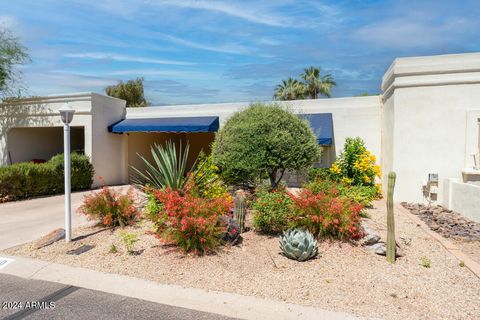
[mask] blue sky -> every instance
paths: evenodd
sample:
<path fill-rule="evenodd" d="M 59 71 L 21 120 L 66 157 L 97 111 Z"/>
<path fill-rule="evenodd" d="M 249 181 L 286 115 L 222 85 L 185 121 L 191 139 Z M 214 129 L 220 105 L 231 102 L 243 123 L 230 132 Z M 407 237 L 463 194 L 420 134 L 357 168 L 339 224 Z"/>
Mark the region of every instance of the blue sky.
<path fill-rule="evenodd" d="M 379 93 L 382 75 L 395 57 L 480 51 L 480 0 L 446 1 L 359 1 L 315 1 L 305 0 L 243 1 L 79 0 L 59 1 L 47 0 L 37 1 L 3 1 L 0 13 L 0 23 L 13 31 L 29 49 L 32 63 L 22 68 L 29 95 L 38 95 L 84 91 L 102 92 L 105 86 L 136 77 L 144 77 L 146 98 L 154 105 L 173 104 L 271 100 L 275 84 L 290 76 L 296 77 L 307 65 L 321 66 L 324 73 L 331 73 L 339 85 L 333 90 L 333 97 L 350 96 L 366 92 L 372 94 Z"/>

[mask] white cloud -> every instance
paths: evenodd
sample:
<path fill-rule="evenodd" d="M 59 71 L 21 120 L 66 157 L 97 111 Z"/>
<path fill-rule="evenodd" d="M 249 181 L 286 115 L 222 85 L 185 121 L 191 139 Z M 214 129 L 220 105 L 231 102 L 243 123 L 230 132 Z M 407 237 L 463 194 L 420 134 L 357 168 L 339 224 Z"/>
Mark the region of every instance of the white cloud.
<path fill-rule="evenodd" d="M 195 79 L 201 80 L 210 79 L 216 79 L 219 77 L 209 73 L 196 71 L 167 70 L 149 69 L 127 69 L 123 70 L 114 71 L 107 74 L 114 76 L 153 76 L 151 77 L 158 76 L 172 78 Z"/>
<path fill-rule="evenodd" d="M 251 49 L 247 47 L 241 45 L 230 43 L 219 45 L 210 45 L 184 39 L 170 35 L 161 33 L 156 33 L 155 35 L 160 38 L 180 45 L 192 48 L 210 51 L 234 54 L 243 54 L 250 53 Z"/>
<path fill-rule="evenodd" d="M 85 91 L 91 91 L 102 92 L 102 88 L 116 83 L 117 79 L 112 79 L 73 73 L 49 72 L 31 72 L 25 74 L 25 81 L 28 85 L 27 93 L 31 95 L 60 94 L 61 93 Z"/>
<path fill-rule="evenodd" d="M 285 27 L 287 23 L 287 19 L 280 15 L 276 15 L 270 12 L 264 12 L 257 6 L 251 4 L 243 5 L 244 6 L 233 5 L 230 3 L 215 1 L 187 0 L 178 1 L 172 0 L 159 1 L 161 2 L 153 1 L 149 3 L 161 4 L 183 8 L 205 10 L 224 14 L 235 17 L 255 23 L 271 26 L 281 27 Z"/>
<path fill-rule="evenodd" d="M 150 64 L 178 65 L 193 65 L 197 63 L 183 61 L 162 59 L 158 59 L 143 57 L 139 57 L 124 55 L 96 52 L 88 52 L 86 53 L 69 53 L 64 55 L 64 57 L 71 58 L 85 59 L 104 60 L 109 60 L 127 62 L 134 62 Z"/>

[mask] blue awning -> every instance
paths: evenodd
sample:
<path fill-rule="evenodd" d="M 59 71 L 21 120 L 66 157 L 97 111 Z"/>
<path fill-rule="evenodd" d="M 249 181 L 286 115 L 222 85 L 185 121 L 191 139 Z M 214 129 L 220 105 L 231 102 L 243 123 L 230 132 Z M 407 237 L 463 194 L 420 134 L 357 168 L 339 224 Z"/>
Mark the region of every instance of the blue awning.
<path fill-rule="evenodd" d="M 333 141 L 333 122 L 331 113 L 320 113 L 316 114 L 304 114 L 298 115 L 308 121 L 317 138 L 318 143 L 319 145 L 328 146 L 332 145 Z"/>
<path fill-rule="evenodd" d="M 176 133 L 197 132 L 214 132 L 218 131 L 219 125 L 219 118 L 214 116 L 207 117 L 188 117 L 166 118 L 131 119 L 122 120 L 108 127 L 109 132 L 115 133 L 136 132 L 172 132 Z"/>

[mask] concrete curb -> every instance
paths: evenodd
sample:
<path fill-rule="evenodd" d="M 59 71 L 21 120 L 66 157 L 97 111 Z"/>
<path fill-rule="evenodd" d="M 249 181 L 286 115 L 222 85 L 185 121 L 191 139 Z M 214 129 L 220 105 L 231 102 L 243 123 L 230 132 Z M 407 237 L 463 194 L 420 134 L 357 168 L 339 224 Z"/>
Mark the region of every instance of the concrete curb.
<path fill-rule="evenodd" d="M 329 311 L 321 309 L 236 294 L 210 291 L 193 288 L 186 288 L 175 285 L 166 285 L 127 276 L 68 266 L 55 263 L 14 256 L 7 257 L 16 260 L 0 270 L 0 273 L 12 275 L 24 278 L 48 281 L 66 284 L 144 300 L 158 303 L 202 311 L 242 319 L 261 319 L 265 320 L 292 319 L 315 319 L 342 320 L 365 319 L 345 313 Z"/>
<path fill-rule="evenodd" d="M 480 279 L 480 264 L 473 260 L 464 253 L 454 244 L 450 241 L 434 231 L 430 229 L 428 225 L 418 217 L 411 213 L 408 209 L 404 208 L 401 204 L 397 203 L 395 206 L 395 210 L 400 212 L 407 216 L 421 228 L 423 229 L 423 231 L 436 240 L 448 251 L 460 261 L 464 263 L 467 268 L 475 275 Z"/>

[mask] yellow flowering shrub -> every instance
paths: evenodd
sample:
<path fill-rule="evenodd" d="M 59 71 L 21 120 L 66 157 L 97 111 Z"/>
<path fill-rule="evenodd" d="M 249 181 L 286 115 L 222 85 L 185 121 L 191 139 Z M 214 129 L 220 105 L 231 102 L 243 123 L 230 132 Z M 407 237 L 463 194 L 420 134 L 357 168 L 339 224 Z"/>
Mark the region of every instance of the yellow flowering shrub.
<path fill-rule="evenodd" d="M 376 187 L 380 194 L 381 190 L 376 180 L 381 178 L 381 171 L 380 166 L 376 164 L 376 157 L 368 151 L 363 140 L 358 137 L 356 138 L 347 138 L 344 146 L 344 150 L 330 168 L 330 174 L 333 179 L 342 183 L 342 184 L 356 186 L 369 186 Z"/>

